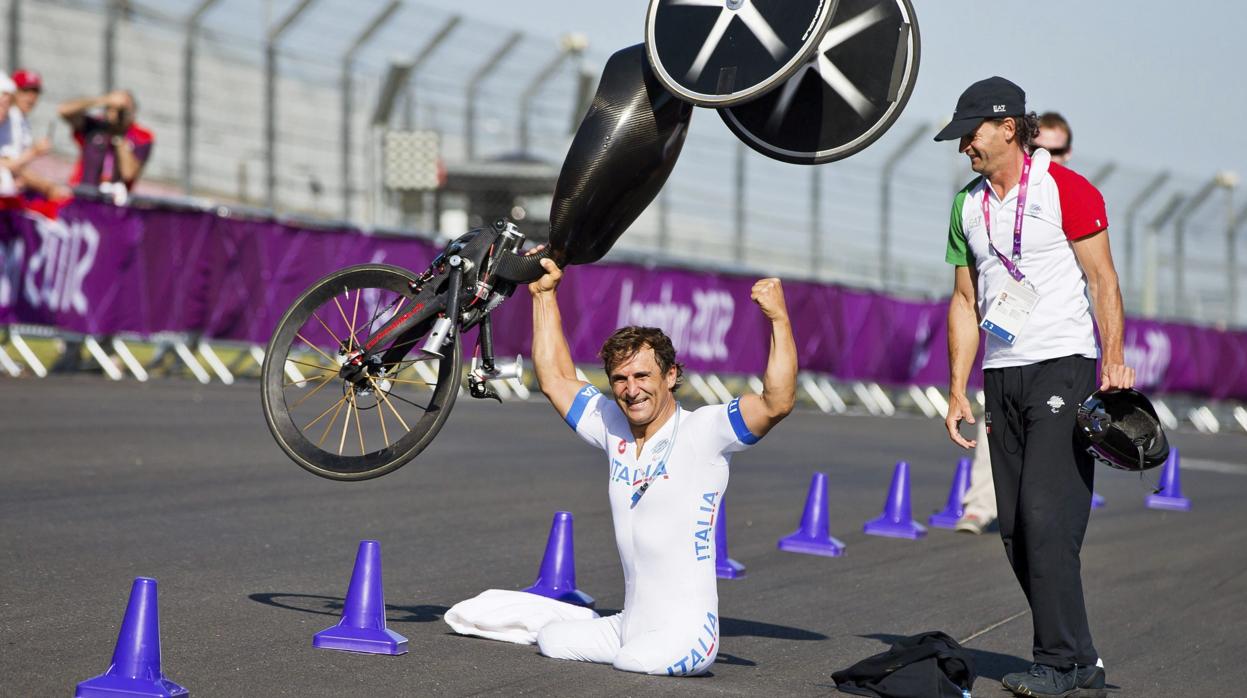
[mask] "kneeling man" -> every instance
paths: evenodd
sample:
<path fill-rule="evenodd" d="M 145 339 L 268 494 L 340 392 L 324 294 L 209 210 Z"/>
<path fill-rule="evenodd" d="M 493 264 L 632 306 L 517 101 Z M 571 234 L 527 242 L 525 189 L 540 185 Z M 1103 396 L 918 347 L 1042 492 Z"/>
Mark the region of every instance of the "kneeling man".
<path fill-rule="evenodd" d="M 657 328 L 629 326 L 616 331 L 600 350 L 612 393 L 609 398 L 578 378 L 563 331 L 555 292 L 563 274 L 551 260 L 544 260 L 545 276 L 530 285 L 534 306 L 533 362 L 541 390 L 580 438 L 608 453 L 608 498 L 625 579 L 625 604 L 621 614 L 592 620 L 553 622 L 537 635 L 541 654 L 555 658 L 611 664 L 617 669 L 659 675 L 689 676 L 705 672 L 716 659 L 719 646 L 719 622 L 715 569 L 714 522 L 727 486 L 730 455 L 755 443 L 790 412 L 794 403 L 797 365 L 795 345 L 779 279 L 763 279 L 753 286 L 752 297 L 770 322 L 770 350 L 762 395 L 748 394 L 723 404 L 687 412 L 676 403 L 675 394 L 683 376 L 670 339 Z"/>

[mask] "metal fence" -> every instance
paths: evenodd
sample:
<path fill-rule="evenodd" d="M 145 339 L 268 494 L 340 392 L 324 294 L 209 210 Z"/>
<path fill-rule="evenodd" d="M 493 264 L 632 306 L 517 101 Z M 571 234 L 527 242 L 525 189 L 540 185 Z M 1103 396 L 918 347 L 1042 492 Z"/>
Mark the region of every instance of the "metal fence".
<path fill-rule="evenodd" d="M 600 67 L 615 47 L 587 46 L 577 36 L 530 36 L 501 25 L 401 0 L 8 0 L 3 18 L 9 68 L 32 67 L 45 74 L 45 101 L 33 116 L 38 133 L 55 119 L 55 102 L 116 87 L 130 88 L 140 100 L 139 118 L 156 132 L 157 144 L 144 179 L 154 191 L 249 204 L 291 214 L 348 220 L 364 226 L 437 229 L 450 235 L 479 223 L 479 211 L 463 203 L 470 196 L 453 189 L 399 196 L 382 186 L 381 139 L 386 130 L 427 130 L 438 134 L 442 163 L 448 171 L 556 172 Z M 682 157 L 662 194 L 618 244 L 617 253 L 648 256 L 658 261 L 735 267 L 930 297 L 947 295 L 953 275 L 942 261 L 951 195 L 971 177 L 963 159 L 945 144 L 931 143 L 935 116 L 908 113 L 876 145 L 848 160 L 812 169 L 771 161 L 743 147 L 709 110 L 697 110 Z M 1224 325 L 1247 325 L 1239 283 L 1247 209 L 1232 177 L 1189 173 L 1163 162 L 1128 162 L 1080 150 L 1072 165 L 1099 185 L 1108 200 L 1114 250 L 1129 312 Z M 486 208 L 541 224 L 550 199 L 539 192 L 488 202 Z M 74 146 L 61 126 L 53 141 L 62 157 L 72 157 Z"/>

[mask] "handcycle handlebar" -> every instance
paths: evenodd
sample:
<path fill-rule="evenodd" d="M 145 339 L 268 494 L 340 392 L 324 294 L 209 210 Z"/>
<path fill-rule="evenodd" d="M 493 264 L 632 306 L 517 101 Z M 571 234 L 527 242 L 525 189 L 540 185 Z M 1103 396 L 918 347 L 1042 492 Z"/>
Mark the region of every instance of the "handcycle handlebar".
<path fill-rule="evenodd" d="M 516 284 L 526 284 L 535 281 L 546 273 L 541 264 L 541 260 L 552 256 L 548 247 L 536 254 L 529 255 L 515 254 L 508 254 L 499 259 L 494 273 L 497 278 Z"/>

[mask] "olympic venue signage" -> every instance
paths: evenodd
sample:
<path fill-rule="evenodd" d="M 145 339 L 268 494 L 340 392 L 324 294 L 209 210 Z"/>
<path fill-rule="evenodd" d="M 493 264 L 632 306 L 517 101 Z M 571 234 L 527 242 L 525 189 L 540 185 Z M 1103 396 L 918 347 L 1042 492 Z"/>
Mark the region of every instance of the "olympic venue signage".
<path fill-rule="evenodd" d="M 421 271 L 439 250 L 438 244 L 418 238 L 366 234 L 357 230 L 315 228 L 283 221 L 233 217 L 212 212 L 148 206 L 128 208 L 78 200 L 63 209 L 59 221 L 11 211 L 0 212 L 0 324 L 38 324 L 91 335 L 181 332 L 215 339 L 265 344 L 281 315 L 298 294 L 323 275 L 348 265 L 375 261 Z M 660 327 L 669 334 L 689 370 L 760 374 L 765 367 L 770 328 L 749 297 L 754 278 L 714 272 L 601 262 L 569 268 L 559 294 L 568 338 L 576 362 L 595 363 L 601 342 L 620 325 L 639 324 Z M 803 369 L 842 379 L 943 386 L 947 383 L 946 302 L 899 300 L 876 292 L 818 283 L 785 280 L 784 287 Z M 1247 332 L 1128 318 L 1125 333 L 1127 361 L 1137 369 L 1140 386 L 1147 391 L 1182 392 L 1216 398 L 1247 399 Z M 522 288 L 494 314 L 496 347 L 499 354 L 528 354 L 531 340 L 531 309 Z"/>

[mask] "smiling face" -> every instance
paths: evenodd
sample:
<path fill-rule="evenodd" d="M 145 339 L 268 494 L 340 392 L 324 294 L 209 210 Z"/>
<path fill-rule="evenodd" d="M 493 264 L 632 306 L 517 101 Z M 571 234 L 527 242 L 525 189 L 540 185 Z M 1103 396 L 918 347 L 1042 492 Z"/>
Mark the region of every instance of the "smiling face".
<path fill-rule="evenodd" d="M 646 344 L 637 351 L 610 368 L 608 374 L 614 399 L 634 428 L 643 428 L 672 413 L 675 406 L 674 390 L 677 383 L 677 368 L 673 366 L 663 373 L 652 347 Z"/>
<path fill-rule="evenodd" d="M 960 151 L 970 159 L 971 169 L 977 173 L 989 177 L 998 169 L 1006 164 L 1015 153 L 1017 146 L 1012 139 L 1017 131 L 1012 119 L 998 120 L 985 120 L 971 133 L 961 138 Z"/>

